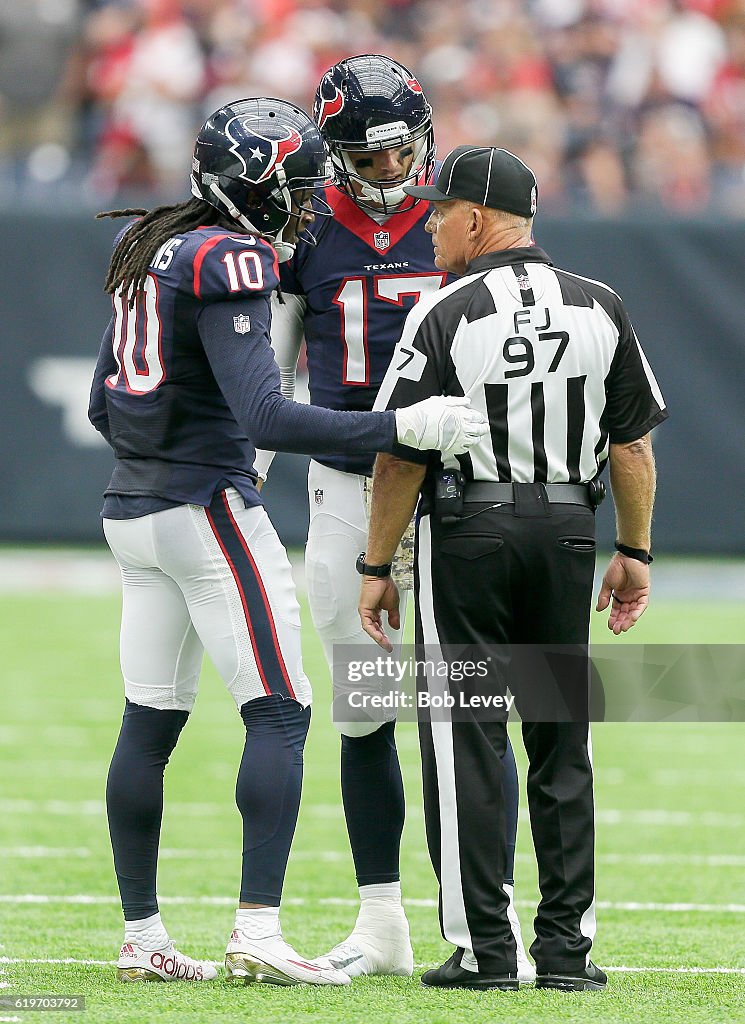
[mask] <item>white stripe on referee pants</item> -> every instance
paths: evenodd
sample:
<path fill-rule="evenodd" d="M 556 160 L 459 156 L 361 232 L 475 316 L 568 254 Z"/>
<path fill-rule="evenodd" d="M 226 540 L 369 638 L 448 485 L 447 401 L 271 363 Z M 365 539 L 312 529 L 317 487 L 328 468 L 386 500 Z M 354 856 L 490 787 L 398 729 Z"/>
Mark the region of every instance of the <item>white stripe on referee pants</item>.
<path fill-rule="evenodd" d="M 450 721 L 432 721 L 432 732 L 437 768 L 440 810 L 442 903 L 443 929 L 445 938 L 467 951 L 460 964 L 467 970 L 478 971 L 465 910 L 460 865 L 452 727 Z M 429 516 L 422 516 L 419 525 L 418 565 L 419 575 L 419 612 L 424 643 L 427 647 L 424 661 L 431 663 L 442 660 L 439 636 L 434 613 L 431 566 L 431 533 Z M 444 693 L 444 685 L 439 677 L 428 677 L 429 692 Z M 507 915 L 516 943 L 522 944 L 519 921 Z M 591 914 L 594 936 L 595 904 L 594 899 L 582 919 Z M 437 713 L 444 717 L 449 713 L 444 709 Z M 445 823 L 454 823 L 454 828 L 444 828 Z"/>
<path fill-rule="evenodd" d="M 591 903 L 581 916 L 579 928 L 580 928 L 580 933 L 594 942 L 597 927 L 596 916 L 596 900 L 594 888 L 593 889 L 593 897 Z M 591 729 L 591 724 L 588 722 L 588 734 L 587 741 L 589 762 L 592 770 L 593 766 L 593 759 Z M 587 959 L 589 964 L 590 957 L 588 952 Z M 593 775 L 593 789 L 594 787 L 594 773 Z"/>
<path fill-rule="evenodd" d="M 472 940 L 466 916 L 461 879 L 452 723 L 446 720 L 431 722 L 438 783 L 440 825 L 443 932 L 446 938 L 457 946 L 472 951 Z M 419 602 L 423 639 L 427 648 L 425 662 L 441 661 L 440 642 L 435 619 L 432 586 L 431 561 L 431 533 L 429 516 L 422 516 L 419 526 L 419 577 L 420 583 Z M 432 692 L 444 692 L 446 684 L 438 677 L 428 676 L 428 689 Z M 443 717 L 448 713 L 443 710 Z"/>

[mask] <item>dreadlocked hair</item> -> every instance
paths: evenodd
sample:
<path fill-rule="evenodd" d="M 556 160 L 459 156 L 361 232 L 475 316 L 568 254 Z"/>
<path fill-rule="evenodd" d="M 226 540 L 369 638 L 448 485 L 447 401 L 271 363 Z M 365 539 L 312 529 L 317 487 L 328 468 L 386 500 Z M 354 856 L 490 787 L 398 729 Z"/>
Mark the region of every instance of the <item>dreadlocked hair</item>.
<path fill-rule="evenodd" d="M 160 206 L 150 211 L 134 208 L 101 212 L 96 215 L 97 219 L 103 218 L 136 217 L 141 218 L 130 225 L 119 240 L 112 255 L 104 287 L 105 292 L 112 294 L 121 289 L 124 294 L 129 294 L 129 308 L 134 306 L 136 293 L 144 288 L 151 262 L 158 249 L 172 236 L 193 230 L 202 225 L 224 224 L 234 230 L 241 230 L 234 222 L 230 221 L 215 208 L 202 199 L 192 198 L 187 201 L 168 206 Z"/>

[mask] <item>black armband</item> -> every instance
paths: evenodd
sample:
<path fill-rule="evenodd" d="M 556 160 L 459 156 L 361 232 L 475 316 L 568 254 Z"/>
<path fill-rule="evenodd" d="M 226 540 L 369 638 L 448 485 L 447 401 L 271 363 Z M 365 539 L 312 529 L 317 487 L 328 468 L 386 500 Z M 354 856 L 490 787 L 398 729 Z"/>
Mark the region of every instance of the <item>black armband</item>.
<path fill-rule="evenodd" d="M 644 549 L 636 548 L 631 547 L 616 541 L 614 546 L 617 551 L 623 555 L 634 559 L 646 564 L 652 563 L 654 559 L 650 552 Z"/>

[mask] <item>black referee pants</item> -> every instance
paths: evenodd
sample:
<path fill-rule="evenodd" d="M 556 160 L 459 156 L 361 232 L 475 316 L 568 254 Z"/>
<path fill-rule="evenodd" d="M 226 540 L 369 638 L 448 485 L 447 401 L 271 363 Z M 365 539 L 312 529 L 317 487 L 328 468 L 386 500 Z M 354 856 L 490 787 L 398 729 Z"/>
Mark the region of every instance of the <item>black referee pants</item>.
<path fill-rule="evenodd" d="M 508 685 L 523 719 L 523 737 L 530 764 L 527 785 L 532 832 L 538 865 L 541 897 L 534 923 L 536 938 L 530 948 L 539 972 L 584 969 L 594 933 L 594 812 L 587 701 L 588 678 L 586 660 L 594 566 L 594 512 L 577 506 L 550 505 L 551 515 L 537 518 L 515 517 L 513 505 L 503 505 L 445 527 L 428 515 L 422 516 L 417 533 L 415 592 L 417 604 L 417 659 L 432 658 L 434 649 L 443 649 L 443 659 L 491 657 L 496 666 L 506 645 L 577 645 L 560 650 L 578 653 L 562 676 L 563 697 L 536 704 L 522 656 L 511 672 L 500 665 L 479 687 L 503 692 Z M 506 721 L 492 712 L 458 706 L 449 712 L 419 712 L 426 831 L 430 855 L 440 886 L 440 919 L 443 936 L 458 948 L 473 951 L 480 973 L 515 972 L 515 945 L 506 913 L 508 900 L 501 886 L 505 861 L 504 814 L 501 759 L 506 747 Z M 451 680 L 418 679 L 418 689 L 464 689 L 453 684 Z M 525 721 L 531 710 L 538 709 L 536 721 Z M 467 515 L 479 506 L 466 506 Z"/>

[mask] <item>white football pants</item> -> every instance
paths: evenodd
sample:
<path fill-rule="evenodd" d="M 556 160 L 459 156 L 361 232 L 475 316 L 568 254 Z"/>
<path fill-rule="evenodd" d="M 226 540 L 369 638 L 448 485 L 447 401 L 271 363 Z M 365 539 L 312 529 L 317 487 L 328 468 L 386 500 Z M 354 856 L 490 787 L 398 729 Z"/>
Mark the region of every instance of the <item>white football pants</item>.
<path fill-rule="evenodd" d="M 135 703 L 159 709 L 192 711 L 205 648 L 239 708 L 252 699 L 278 693 L 307 706 L 311 701 L 311 687 L 302 667 L 299 608 L 288 557 L 263 507 L 246 508 L 238 491 L 230 487 L 216 496 L 209 508 L 190 504 L 129 520 L 104 520 L 104 533 L 121 570 L 123 593 L 120 653 L 126 698 Z"/>
<path fill-rule="evenodd" d="M 314 625 L 320 637 L 333 679 L 333 653 L 335 644 L 372 646 L 378 655 L 380 650 L 372 639 L 362 629 L 357 609 L 360 590 L 360 577 L 355 568 L 356 558 L 367 546 L 368 521 L 363 476 L 341 472 L 311 461 L 308 478 L 310 522 L 305 557 L 306 576 L 309 601 Z M 377 720 L 368 722 L 334 722 L 337 729 L 346 736 L 369 735 L 383 724 L 381 716 L 388 714 L 388 721 L 396 718 L 394 709 L 386 712 L 376 712 Z M 385 626 L 394 647 L 394 658 L 402 638 L 409 592 L 403 591 L 400 596 L 401 629 L 397 631 Z M 390 679 L 380 681 L 380 694 L 390 688 Z M 368 680 L 367 692 L 373 692 L 372 680 Z"/>

